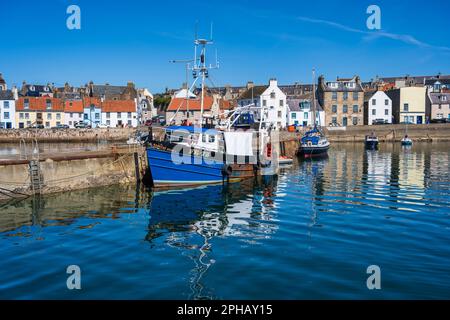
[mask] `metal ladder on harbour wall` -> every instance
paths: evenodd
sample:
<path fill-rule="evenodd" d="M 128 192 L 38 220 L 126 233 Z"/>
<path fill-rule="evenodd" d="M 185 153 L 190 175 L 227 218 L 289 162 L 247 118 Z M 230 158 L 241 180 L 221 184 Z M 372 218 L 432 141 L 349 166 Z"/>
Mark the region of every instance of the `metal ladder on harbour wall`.
<path fill-rule="evenodd" d="M 40 164 L 39 153 L 39 149 L 37 140 L 35 139 L 32 143 L 32 154 L 31 159 L 29 162 L 29 169 L 31 188 L 33 194 L 36 195 L 36 194 L 40 195 L 42 191 L 43 183 L 43 178 L 41 169 Z"/>

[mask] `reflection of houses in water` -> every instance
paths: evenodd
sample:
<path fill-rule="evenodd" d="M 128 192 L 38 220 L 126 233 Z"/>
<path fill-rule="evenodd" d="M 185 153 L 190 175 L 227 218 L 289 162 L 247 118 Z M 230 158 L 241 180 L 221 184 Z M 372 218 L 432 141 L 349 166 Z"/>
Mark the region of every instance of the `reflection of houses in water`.
<path fill-rule="evenodd" d="M 148 201 L 149 194 L 140 190 L 134 186 L 124 186 L 120 185 L 101 188 L 95 188 L 47 195 L 40 197 L 33 197 L 26 199 L 3 202 L 0 205 L 0 232 L 4 232 L 11 231 L 26 226 L 36 226 L 41 227 L 63 225 L 70 225 L 78 221 L 79 218 L 87 217 L 92 218 L 104 218 L 117 219 L 122 215 L 128 213 L 134 213 L 142 209 Z M 30 229 L 28 236 L 34 231 Z"/>
<path fill-rule="evenodd" d="M 363 161 L 364 147 L 362 144 L 358 145 L 354 144 L 345 148 L 335 148 L 329 151 L 328 165 L 323 168 L 324 178 L 330 185 L 338 186 L 338 190 L 345 192 L 353 191 L 356 181 L 361 181 L 363 170 Z"/>
<path fill-rule="evenodd" d="M 414 192 L 407 192 L 406 196 L 409 198 L 421 199 L 423 194 L 424 180 L 425 154 L 419 150 L 414 150 L 410 147 L 403 147 L 399 154 L 399 162 L 398 160 L 399 168 L 398 181 L 400 190 L 407 190 L 414 189 Z"/>

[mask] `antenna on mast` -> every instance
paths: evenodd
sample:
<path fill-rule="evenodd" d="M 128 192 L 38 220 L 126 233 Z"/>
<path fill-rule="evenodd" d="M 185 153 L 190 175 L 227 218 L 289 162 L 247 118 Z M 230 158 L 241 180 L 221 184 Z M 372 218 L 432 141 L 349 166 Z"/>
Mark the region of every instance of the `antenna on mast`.
<path fill-rule="evenodd" d="M 213 22 L 211 22 L 210 29 L 210 41 L 213 41 Z"/>

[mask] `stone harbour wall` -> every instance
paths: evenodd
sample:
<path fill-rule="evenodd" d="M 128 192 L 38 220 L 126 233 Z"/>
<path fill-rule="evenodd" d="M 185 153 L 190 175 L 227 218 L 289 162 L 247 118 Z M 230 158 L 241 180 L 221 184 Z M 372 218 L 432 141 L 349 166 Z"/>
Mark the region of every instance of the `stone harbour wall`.
<path fill-rule="evenodd" d="M 28 142 L 37 139 L 38 142 L 85 142 L 108 141 L 125 141 L 136 132 L 136 128 L 96 128 L 94 129 L 0 129 L 0 143 L 19 143 L 22 139 Z"/>

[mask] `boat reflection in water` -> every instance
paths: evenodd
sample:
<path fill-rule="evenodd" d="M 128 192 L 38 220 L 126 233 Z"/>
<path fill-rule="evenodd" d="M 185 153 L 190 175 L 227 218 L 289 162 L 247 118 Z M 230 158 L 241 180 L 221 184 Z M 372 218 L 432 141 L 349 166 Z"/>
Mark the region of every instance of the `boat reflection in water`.
<path fill-rule="evenodd" d="M 258 181 L 254 179 L 224 186 L 207 186 L 190 189 L 155 192 L 151 201 L 150 218 L 146 240 L 153 244 L 159 237 L 164 237 L 164 243 L 170 247 L 178 249 L 193 262 L 194 266 L 190 275 L 190 284 L 191 294 L 188 299 L 212 299 L 217 298 L 203 286 L 202 280 L 207 271 L 216 261 L 208 256 L 213 249 L 212 239 L 216 237 L 238 237 L 254 244 L 260 239 L 267 239 L 276 231 L 277 226 L 269 221 L 273 220 L 272 211 L 275 205 L 274 200 L 277 177 L 259 177 Z"/>

